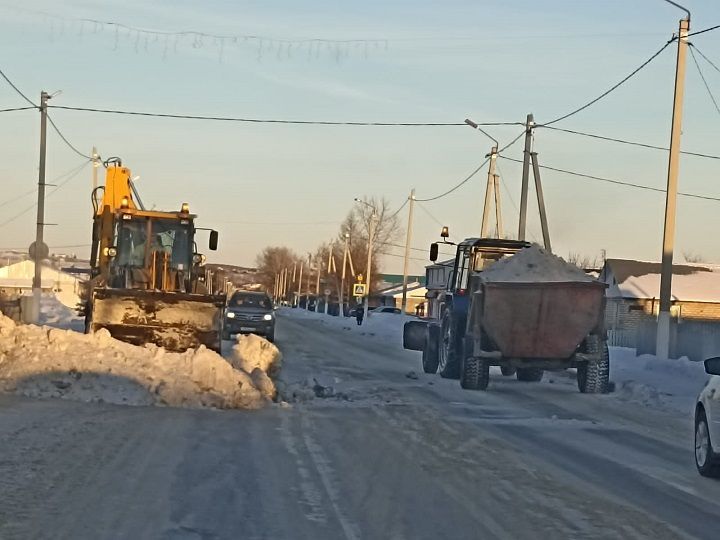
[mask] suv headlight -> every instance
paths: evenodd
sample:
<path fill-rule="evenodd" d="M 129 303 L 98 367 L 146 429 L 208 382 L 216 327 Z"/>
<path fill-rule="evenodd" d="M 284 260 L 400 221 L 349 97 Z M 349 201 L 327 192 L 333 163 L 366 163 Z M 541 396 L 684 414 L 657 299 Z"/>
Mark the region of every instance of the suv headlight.
<path fill-rule="evenodd" d="M 227 318 L 235 318 L 235 313 L 233 312 L 227 312 L 227 315 L 226 313 Z"/>
<path fill-rule="evenodd" d="M 271 321 L 273 318 L 272 314 L 268 314 L 270 313 L 266 314 L 265 313 L 264 317 L 263 317 L 265 321 Z"/>

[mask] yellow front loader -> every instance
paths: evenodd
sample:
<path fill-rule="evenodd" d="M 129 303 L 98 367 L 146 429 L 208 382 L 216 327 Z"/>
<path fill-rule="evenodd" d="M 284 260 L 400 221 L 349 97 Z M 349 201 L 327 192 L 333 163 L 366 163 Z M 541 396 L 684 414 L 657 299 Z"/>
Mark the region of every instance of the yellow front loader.
<path fill-rule="evenodd" d="M 97 188 L 92 195 L 94 210 L 91 258 L 91 276 L 83 308 L 86 321 L 86 333 L 106 328 L 114 338 L 138 345 L 153 343 L 172 351 L 182 351 L 202 345 L 220 352 L 222 319 L 226 296 L 209 294 L 202 280 L 205 257 L 197 252 L 195 240 L 196 228 L 194 224 L 196 216 L 190 213 L 188 204 L 184 202 L 176 212 L 145 210 L 136 192 L 129 169 L 123 166 L 118 157 L 105 161 L 106 171 L 105 185 Z M 217 249 L 218 231 L 210 230 L 209 250 Z"/>

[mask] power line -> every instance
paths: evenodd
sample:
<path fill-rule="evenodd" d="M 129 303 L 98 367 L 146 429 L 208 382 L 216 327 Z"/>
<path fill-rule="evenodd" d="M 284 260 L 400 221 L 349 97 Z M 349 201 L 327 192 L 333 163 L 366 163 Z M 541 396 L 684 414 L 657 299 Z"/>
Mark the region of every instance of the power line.
<path fill-rule="evenodd" d="M 36 193 L 36 189 L 34 188 L 32 189 L 5 201 L 0 203 L 0 208 L 17 201 L 25 197 L 34 193 Z"/>
<path fill-rule="evenodd" d="M 197 115 L 130 111 L 69 106 L 49 105 L 48 108 L 110 114 L 179 119 L 251 123 L 293 124 L 306 125 L 366 126 L 407 127 L 427 127 L 466 126 L 465 122 L 385 122 L 363 121 L 329 121 L 307 120 L 267 119 Z M 517 122 L 485 122 L 477 124 L 483 126 L 498 126 L 517 125 Z"/>
<path fill-rule="evenodd" d="M 497 151 L 498 154 L 500 154 L 516 143 L 518 141 L 527 133 L 524 129 L 519 135 L 510 142 Z"/>
<path fill-rule="evenodd" d="M 421 209 L 424 212 L 436 223 L 443 228 L 444 224 L 437 219 L 421 202 L 418 202 L 418 205 Z"/>
<path fill-rule="evenodd" d="M 395 217 L 408 203 L 409 199 L 405 199 L 404 203 L 387 219 L 391 219 Z"/>
<path fill-rule="evenodd" d="M 33 106 L 32 107 L 28 106 L 29 107 L 20 107 L 12 108 L 0 109 L 0 113 L 8 112 L 21 111 L 29 110 L 33 109 L 37 109 L 37 107 Z"/>
<path fill-rule="evenodd" d="M 599 101 L 621 86 L 648 65 L 666 49 L 676 38 L 674 37 L 666 42 L 660 49 L 623 79 L 601 94 L 586 104 L 570 112 L 543 124 L 545 126 L 553 124 L 563 120 L 580 112 L 591 106 Z"/>
<path fill-rule="evenodd" d="M 20 90 L 15 85 L 5 74 L 1 69 L 0 71 L 0 75 L 13 89 L 17 93 L 27 102 L 30 104 L 32 108 L 38 109 L 39 107 L 34 103 Z"/>
<path fill-rule="evenodd" d="M 699 54 L 700 54 L 703 59 L 711 65 L 714 69 L 720 73 L 720 68 L 714 63 L 696 47 L 693 43 L 689 43 L 690 47 L 692 47 Z"/>
<path fill-rule="evenodd" d="M 640 147 L 651 149 L 666 151 L 669 151 L 669 148 L 640 142 L 611 137 L 568 129 L 544 125 L 538 126 L 539 127 L 561 132 L 602 140 Z M 681 154 L 710 159 L 720 159 L 720 156 L 688 151 L 681 151 Z"/>
<path fill-rule="evenodd" d="M 709 95 L 717 112 L 720 114 L 720 108 L 708 84 L 702 71 L 695 55 L 692 46 L 689 49 L 694 63 L 700 76 Z"/>
<path fill-rule="evenodd" d="M 59 136 L 64 143 L 75 153 L 81 157 L 85 158 L 92 161 L 94 158 L 85 154 L 80 151 L 73 145 L 69 141 L 63 134 L 50 116 L 51 115 L 47 115 L 47 118 L 53 128 Z M 99 155 L 97 159 L 100 159 Z"/>
<path fill-rule="evenodd" d="M 718 25 L 698 31 L 688 34 L 688 38 L 689 37 L 702 34 L 708 32 L 720 29 L 720 25 Z"/>
<path fill-rule="evenodd" d="M 60 189 L 79 174 L 89 163 L 87 161 L 70 171 L 59 176 L 51 182 L 54 183 L 64 178 L 66 178 L 55 186 L 45 197 L 49 197 Z M 0 227 L 3 227 L 16 220 L 37 207 L 37 203 L 33 203 L 33 204 L 11 217 L 1 223 L 0 222 Z"/>
<path fill-rule="evenodd" d="M 458 184 L 449 190 L 441 194 L 434 197 L 423 199 L 416 199 L 416 201 L 421 202 L 428 202 L 436 200 L 446 196 L 453 192 L 469 181 L 472 178 L 487 164 L 490 158 L 489 157 L 463 180 Z"/>
<path fill-rule="evenodd" d="M 665 189 L 659 188 L 613 179 L 562 169 L 548 166 L 540 165 L 540 168 L 583 178 L 619 185 L 640 189 L 662 193 L 666 193 Z M 715 197 L 689 193 L 679 192 L 677 194 L 687 197 L 720 202 L 720 197 Z M 522 163 L 522 160 L 502 156 L 500 158 L 519 163 Z"/>

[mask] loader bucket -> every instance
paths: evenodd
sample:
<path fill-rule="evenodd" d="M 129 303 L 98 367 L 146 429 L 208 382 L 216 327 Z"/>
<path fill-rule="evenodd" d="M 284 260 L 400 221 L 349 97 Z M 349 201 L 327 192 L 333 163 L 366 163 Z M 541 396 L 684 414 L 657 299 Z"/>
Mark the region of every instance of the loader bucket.
<path fill-rule="evenodd" d="M 93 293 L 91 331 L 96 331 L 105 327 L 115 339 L 138 345 L 152 343 L 174 352 L 180 352 L 203 345 L 220 353 L 223 310 L 225 306 L 225 295 L 214 295 L 128 289 L 95 289 Z"/>

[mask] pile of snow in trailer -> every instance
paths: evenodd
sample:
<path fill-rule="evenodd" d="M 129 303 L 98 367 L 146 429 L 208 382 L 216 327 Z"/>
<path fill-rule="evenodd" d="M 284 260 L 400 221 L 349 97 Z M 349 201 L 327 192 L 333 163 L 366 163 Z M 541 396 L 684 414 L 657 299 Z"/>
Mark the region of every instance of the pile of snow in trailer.
<path fill-rule="evenodd" d="M 227 360 L 214 352 L 202 347 L 175 354 L 153 345 L 136 346 L 115 340 L 105 329 L 88 335 L 72 331 L 31 325 L 18 325 L 0 314 L 0 390 L 32 397 L 55 398 L 134 405 L 162 405 L 180 407 L 246 408 L 253 409 L 261 407 L 275 397 L 276 391 L 272 378 L 280 369 L 281 355 L 277 348 L 262 338 L 253 335 L 241 337 L 233 347 L 231 358 Z"/>
<path fill-rule="evenodd" d="M 552 254 L 537 246 L 532 246 L 521 250 L 511 257 L 506 257 L 496 262 L 486 270 L 482 272 L 481 276 L 484 281 L 511 282 L 583 282 L 595 280 L 581 269 L 557 256 Z"/>

